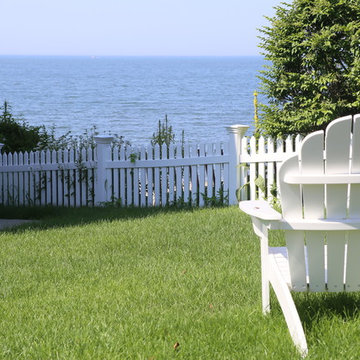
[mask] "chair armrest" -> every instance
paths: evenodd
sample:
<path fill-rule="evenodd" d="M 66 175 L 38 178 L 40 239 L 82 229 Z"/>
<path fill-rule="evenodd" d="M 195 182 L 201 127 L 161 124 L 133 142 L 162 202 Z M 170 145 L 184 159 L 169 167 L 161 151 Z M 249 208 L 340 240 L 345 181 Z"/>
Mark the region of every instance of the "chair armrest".
<path fill-rule="evenodd" d="M 258 218 L 258 219 L 270 221 L 273 220 L 280 220 L 282 219 L 282 215 L 271 207 L 266 201 L 260 200 L 255 200 L 251 201 L 241 201 L 239 204 L 239 208 L 247 214 L 254 217 Z"/>

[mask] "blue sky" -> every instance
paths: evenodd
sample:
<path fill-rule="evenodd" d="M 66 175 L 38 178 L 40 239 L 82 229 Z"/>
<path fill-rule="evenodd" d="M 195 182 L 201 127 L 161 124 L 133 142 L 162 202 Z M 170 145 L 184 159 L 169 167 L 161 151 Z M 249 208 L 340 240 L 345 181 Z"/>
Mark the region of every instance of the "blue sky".
<path fill-rule="evenodd" d="M 259 55 L 257 29 L 267 23 L 263 15 L 271 16 L 275 13 L 273 7 L 280 4 L 280 0 L 0 0 L 0 55 L 157 55 L 193 56 L 214 55 L 222 56 Z"/>

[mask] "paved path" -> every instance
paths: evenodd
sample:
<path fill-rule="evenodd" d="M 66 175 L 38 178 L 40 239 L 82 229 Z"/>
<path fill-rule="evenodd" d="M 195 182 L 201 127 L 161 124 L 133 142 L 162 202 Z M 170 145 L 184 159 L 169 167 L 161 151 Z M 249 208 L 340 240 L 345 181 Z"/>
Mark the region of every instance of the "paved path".
<path fill-rule="evenodd" d="M 0 230 L 13 227 L 16 226 L 26 223 L 30 223 L 35 221 L 34 220 L 30 220 L 12 219 L 0 219 Z"/>

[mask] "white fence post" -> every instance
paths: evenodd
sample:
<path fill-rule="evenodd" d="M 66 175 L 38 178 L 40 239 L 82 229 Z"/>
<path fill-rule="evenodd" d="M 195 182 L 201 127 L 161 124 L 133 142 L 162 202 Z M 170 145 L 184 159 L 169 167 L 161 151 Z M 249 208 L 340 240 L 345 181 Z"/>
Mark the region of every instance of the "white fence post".
<path fill-rule="evenodd" d="M 234 205 L 238 203 L 237 195 L 237 191 L 240 187 L 240 171 L 239 167 L 240 161 L 240 155 L 242 147 L 242 140 L 249 126 L 245 125 L 234 125 L 226 127 L 229 134 L 229 204 Z"/>
<path fill-rule="evenodd" d="M 110 172 L 106 166 L 106 162 L 111 160 L 111 143 L 114 137 L 110 136 L 102 135 L 104 136 L 95 136 L 97 160 L 97 166 L 95 170 L 95 204 L 96 206 L 100 205 L 105 202 L 110 200 Z"/>

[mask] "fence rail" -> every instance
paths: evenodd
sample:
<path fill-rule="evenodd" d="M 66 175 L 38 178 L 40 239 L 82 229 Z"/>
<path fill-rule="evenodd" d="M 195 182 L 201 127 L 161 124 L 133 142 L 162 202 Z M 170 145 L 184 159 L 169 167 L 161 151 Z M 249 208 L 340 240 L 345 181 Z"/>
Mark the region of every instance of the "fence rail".
<path fill-rule="evenodd" d="M 199 206 L 216 203 L 225 203 L 236 204 L 240 195 L 242 199 L 264 198 L 271 200 L 277 183 L 277 171 L 280 163 L 296 151 L 301 141 L 300 137 L 288 137 L 285 141 L 261 137 L 245 137 L 246 126 L 237 125 L 228 127 L 229 139 L 224 143 L 191 145 L 152 146 L 137 148 L 128 146 L 111 147 L 112 136 L 100 136 L 96 138 L 96 147 L 92 149 L 68 149 L 56 151 L 42 151 L 38 152 L 5 154 L 0 155 L 0 205 L 18 205 L 91 206 L 109 203 L 116 203 L 122 206 L 163 206 L 179 203 L 187 203 Z"/>

